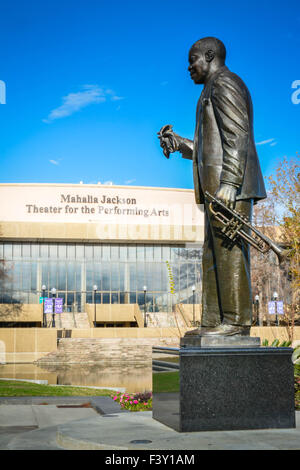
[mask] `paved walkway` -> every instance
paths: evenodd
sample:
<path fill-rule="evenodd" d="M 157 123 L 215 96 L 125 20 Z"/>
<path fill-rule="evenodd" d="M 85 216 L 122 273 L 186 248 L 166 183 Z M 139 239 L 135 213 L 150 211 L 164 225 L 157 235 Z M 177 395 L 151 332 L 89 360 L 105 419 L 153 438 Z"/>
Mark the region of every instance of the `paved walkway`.
<path fill-rule="evenodd" d="M 108 397 L 30 397 L 26 398 L 0 398 L 0 450 L 15 450 L 138 450 L 142 449 L 159 450 L 300 450 L 300 412 L 296 412 L 296 429 L 275 429 L 244 431 L 227 431 L 184 433 L 179 433 L 152 419 L 152 411 L 134 413 L 120 410 L 119 405 L 115 403 Z M 88 401 L 92 407 L 86 407 Z"/>

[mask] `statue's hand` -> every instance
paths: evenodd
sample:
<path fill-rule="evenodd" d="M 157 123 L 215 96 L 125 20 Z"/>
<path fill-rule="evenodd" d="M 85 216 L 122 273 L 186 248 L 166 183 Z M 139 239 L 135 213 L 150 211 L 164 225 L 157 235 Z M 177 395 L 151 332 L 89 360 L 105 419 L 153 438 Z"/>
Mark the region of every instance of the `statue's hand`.
<path fill-rule="evenodd" d="M 169 154 L 175 152 L 179 150 L 180 139 L 182 138 L 173 132 L 172 127 L 171 125 L 166 125 L 162 127 L 158 133 L 158 137 L 160 140 L 160 145 L 166 158 L 169 158 Z"/>
<path fill-rule="evenodd" d="M 221 200 L 227 207 L 233 210 L 235 208 L 236 198 L 237 188 L 234 186 L 229 184 L 221 183 L 219 189 L 216 191 L 215 196 L 216 198 Z"/>

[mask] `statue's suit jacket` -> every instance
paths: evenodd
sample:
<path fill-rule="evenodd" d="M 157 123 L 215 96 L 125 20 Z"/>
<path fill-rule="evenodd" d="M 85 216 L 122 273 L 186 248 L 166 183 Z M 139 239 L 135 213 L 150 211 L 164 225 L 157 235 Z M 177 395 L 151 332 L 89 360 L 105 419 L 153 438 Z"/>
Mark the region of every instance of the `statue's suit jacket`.
<path fill-rule="evenodd" d="M 255 147 L 253 128 L 253 114 L 251 97 L 246 86 L 240 78 L 224 66 L 213 74 L 203 90 L 197 105 L 196 126 L 193 148 L 193 170 L 196 204 L 204 204 L 204 191 L 209 191 L 213 196 L 221 183 L 229 183 L 237 187 L 237 200 L 247 200 L 252 199 L 256 201 L 266 197 L 265 187 Z"/>

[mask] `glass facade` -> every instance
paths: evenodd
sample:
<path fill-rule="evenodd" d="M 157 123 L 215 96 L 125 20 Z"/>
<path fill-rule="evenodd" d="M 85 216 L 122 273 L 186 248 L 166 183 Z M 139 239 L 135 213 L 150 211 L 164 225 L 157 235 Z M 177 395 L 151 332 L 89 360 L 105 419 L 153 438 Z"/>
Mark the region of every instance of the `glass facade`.
<path fill-rule="evenodd" d="M 45 297 L 51 297 L 51 289 L 56 288 L 56 296 L 63 298 L 64 311 L 85 311 L 85 303 L 138 303 L 142 309 L 146 298 L 147 311 L 170 311 L 175 303 L 193 303 L 192 285 L 196 286 L 195 303 L 199 303 L 201 280 L 201 249 L 193 249 L 178 245 L 138 244 L 37 243 L 1 243 L 0 248 L 0 259 L 4 259 L 8 275 L 0 284 L 0 303 L 20 303 L 29 304 L 38 303 L 42 294 L 42 285 L 46 286 Z M 176 294 L 170 294 L 170 279 L 166 261 L 170 263 Z M 97 288 L 96 294 L 92 291 L 95 284 Z M 144 286 L 147 288 L 145 297 Z"/>

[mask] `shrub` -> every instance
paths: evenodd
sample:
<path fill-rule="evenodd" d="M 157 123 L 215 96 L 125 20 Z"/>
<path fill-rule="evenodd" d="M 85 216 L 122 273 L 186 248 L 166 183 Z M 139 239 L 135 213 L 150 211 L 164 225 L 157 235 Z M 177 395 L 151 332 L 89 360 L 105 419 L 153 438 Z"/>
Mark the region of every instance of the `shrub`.
<path fill-rule="evenodd" d="M 113 400 L 120 404 L 121 408 L 131 411 L 146 411 L 152 409 L 152 392 L 136 393 L 130 394 L 118 392 L 110 396 Z"/>

